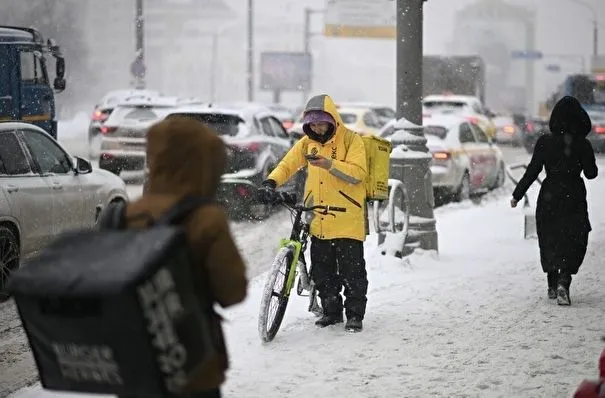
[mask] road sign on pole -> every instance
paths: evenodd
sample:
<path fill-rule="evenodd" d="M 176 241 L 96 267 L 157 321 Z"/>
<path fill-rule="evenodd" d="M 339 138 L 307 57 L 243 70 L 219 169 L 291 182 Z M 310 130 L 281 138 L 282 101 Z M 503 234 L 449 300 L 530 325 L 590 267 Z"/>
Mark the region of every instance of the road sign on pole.
<path fill-rule="evenodd" d="M 394 39 L 396 36 L 396 2 L 392 0 L 327 0 L 326 5 L 324 35 L 328 37 L 355 38 L 383 38 Z"/>
<path fill-rule="evenodd" d="M 561 66 L 557 64 L 548 64 L 550 65 L 546 65 L 545 69 L 550 72 L 557 73 L 561 71 Z"/>
<path fill-rule="evenodd" d="M 542 59 L 543 57 L 543 53 L 539 51 L 535 50 L 516 50 L 511 52 L 511 58 L 516 59 L 537 60 Z"/>

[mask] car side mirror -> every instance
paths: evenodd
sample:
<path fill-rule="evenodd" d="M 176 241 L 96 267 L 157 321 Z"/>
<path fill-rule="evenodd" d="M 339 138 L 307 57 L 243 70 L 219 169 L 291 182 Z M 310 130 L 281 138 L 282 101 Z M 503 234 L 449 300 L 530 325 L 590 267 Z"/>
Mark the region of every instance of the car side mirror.
<path fill-rule="evenodd" d="M 78 157 L 76 157 L 76 172 L 79 174 L 88 174 L 92 172 L 93 171 L 92 166 L 90 162 L 82 158 Z"/>

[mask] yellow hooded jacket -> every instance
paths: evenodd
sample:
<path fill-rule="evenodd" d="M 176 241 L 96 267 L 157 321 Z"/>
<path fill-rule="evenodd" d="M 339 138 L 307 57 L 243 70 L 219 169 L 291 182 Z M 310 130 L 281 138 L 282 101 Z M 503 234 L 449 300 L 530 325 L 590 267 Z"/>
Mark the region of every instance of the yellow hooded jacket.
<path fill-rule="evenodd" d="M 366 193 L 364 181 L 367 175 L 365 148 L 362 138 L 345 127 L 333 101 L 328 95 L 319 95 L 310 99 L 304 111 L 321 110 L 330 114 L 336 122 L 334 135 L 324 144 L 305 136 L 294 145 L 268 177 L 276 182 L 278 187 L 284 184 L 300 169 L 307 165 L 306 154 L 314 153 L 332 160 L 332 166 L 330 171 L 308 164 L 307 177 L 305 187 L 304 202 L 306 206 L 319 205 L 337 206 L 347 208 L 345 213 L 334 213 L 336 216 L 308 213 L 308 219 L 311 223 L 310 234 L 320 239 L 346 238 L 364 241 L 366 234 L 365 205 Z M 345 141 L 348 133 L 353 136 L 347 152 Z"/>

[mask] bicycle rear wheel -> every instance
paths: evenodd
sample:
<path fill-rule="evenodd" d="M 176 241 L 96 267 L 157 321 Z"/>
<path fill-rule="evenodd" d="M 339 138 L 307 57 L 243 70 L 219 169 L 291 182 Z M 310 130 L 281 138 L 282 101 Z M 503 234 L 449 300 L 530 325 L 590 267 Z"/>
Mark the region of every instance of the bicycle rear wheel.
<path fill-rule="evenodd" d="M 264 342 L 269 342 L 273 340 L 279 329 L 283 320 L 289 299 L 289 292 L 286 291 L 287 280 L 295 253 L 294 249 L 290 247 L 284 247 L 279 251 L 274 260 L 269 274 L 266 281 L 261 301 L 258 325 L 259 335 Z"/>

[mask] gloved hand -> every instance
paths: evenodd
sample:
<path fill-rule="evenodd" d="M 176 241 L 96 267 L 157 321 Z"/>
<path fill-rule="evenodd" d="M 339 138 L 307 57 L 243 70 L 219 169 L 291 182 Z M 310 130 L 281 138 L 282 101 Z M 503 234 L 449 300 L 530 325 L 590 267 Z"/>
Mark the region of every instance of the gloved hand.
<path fill-rule="evenodd" d="M 275 181 L 271 180 L 265 180 L 262 185 L 257 191 L 257 198 L 259 202 L 266 204 L 270 204 L 274 202 L 276 198 L 276 193 L 275 191 L 276 185 Z"/>

